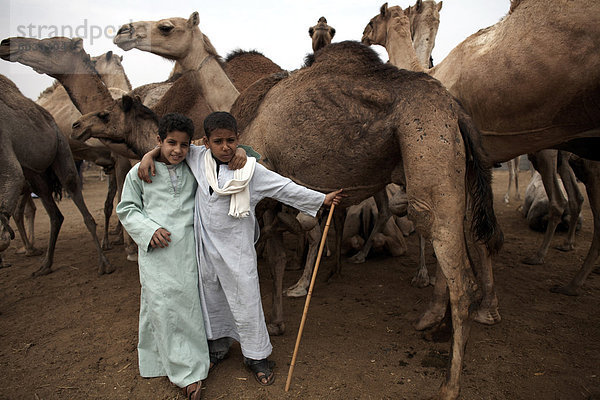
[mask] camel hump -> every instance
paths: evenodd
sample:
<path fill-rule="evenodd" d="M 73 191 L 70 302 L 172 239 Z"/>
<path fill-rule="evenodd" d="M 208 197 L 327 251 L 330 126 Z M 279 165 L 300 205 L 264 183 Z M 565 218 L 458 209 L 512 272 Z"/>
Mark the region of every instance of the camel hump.
<path fill-rule="evenodd" d="M 241 133 L 249 125 L 256 116 L 260 105 L 268 92 L 272 88 L 278 83 L 289 76 L 289 74 L 286 70 L 282 72 L 274 73 L 255 82 L 240 94 L 232 106 L 231 113 L 236 118 L 238 125 L 238 129 Z"/>

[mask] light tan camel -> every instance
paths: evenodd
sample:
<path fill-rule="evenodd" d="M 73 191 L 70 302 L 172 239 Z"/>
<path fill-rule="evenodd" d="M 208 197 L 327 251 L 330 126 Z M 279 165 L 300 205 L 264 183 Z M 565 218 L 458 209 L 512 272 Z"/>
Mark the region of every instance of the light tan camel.
<path fill-rule="evenodd" d="M 14 239 L 14 235 L 7 221 L 14 211 L 18 197 L 26 183 L 39 196 L 50 218 L 50 237 L 46 254 L 41 266 L 33 275 L 43 275 L 51 272 L 55 246 L 61 224 L 64 218 L 52 197 L 62 195 L 62 188 L 66 189 L 82 215 L 85 223 L 95 243 L 99 257 L 98 274 L 111 273 L 114 269 L 103 253 L 96 232 L 96 225 L 85 204 L 81 191 L 81 183 L 66 139 L 60 132 L 51 115 L 41 107 L 21 94 L 16 85 L 0 74 L 0 139 L 1 143 L 0 191 L 1 195 L 0 206 L 0 217 L 3 232 L 0 236 L 5 238 L 7 233 Z M 1 48 L 0 54 L 3 58 L 11 56 Z"/>
<path fill-rule="evenodd" d="M 453 95 L 459 99 L 480 129 L 482 144 L 493 163 L 504 162 L 521 154 L 530 153 L 549 147 L 560 147 L 586 157 L 599 157 L 595 151 L 600 136 L 598 103 L 600 99 L 600 55 L 594 48 L 600 33 L 600 28 L 592 16 L 600 12 L 600 3 L 585 0 L 565 1 L 530 0 L 518 3 L 513 1 L 509 15 L 493 26 L 479 31 L 461 43 L 441 62 L 428 72 L 443 83 Z M 400 36 L 388 45 L 385 40 L 385 32 L 394 32 L 397 19 L 389 17 L 382 6 L 380 14 L 372 19 L 365 29 L 362 42 L 385 45 L 391 59 L 412 59 L 416 57 L 409 41 Z M 482 267 L 484 297 L 480 307 L 479 322 L 494 323 L 500 320 L 494 291 L 490 257 L 484 253 Z M 446 296 L 442 280 L 437 281 L 433 305 L 417 326 L 423 329 L 440 321 L 445 311 Z M 589 255 L 599 246 L 594 243 L 600 239 L 600 231 L 595 232 Z M 577 53 L 573 52 L 573 43 L 577 43 Z M 600 219 L 599 211 L 593 214 Z M 589 265 L 585 261 L 583 269 Z"/>
<path fill-rule="evenodd" d="M 425 74 L 399 70 L 383 63 L 371 49 L 354 42 L 343 42 L 330 45 L 317 52 L 311 65 L 286 78 L 265 78 L 243 92 L 231 111 L 240 116 L 241 140 L 257 149 L 263 156 L 266 165 L 304 185 L 323 191 L 342 187 L 347 195 L 345 205 L 355 204 L 379 191 L 392 181 L 392 173 L 396 170 L 406 183 L 409 216 L 415 223 L 418 231 L 431 239 L 439 262 L 449 282 L 454 334 L 449 372 L 440 392 L 440 398 L 453 399 L 458 396 L 464 348 L 468 334 L 468 308 L 472 300 L 470 286 L 473 281 L 467 259 L 463 230 L 467 191 L 474 197 L 476 231 L 492 250 L 498 248 L 501 240 L 493 212 L 489 172 L 480 168 L 479 155 L 471 138 L 474 128 L 468 116 L 440 84 Z M 123 117 L 104 116 L 94 113 L 83 116 L 73 133 L 84 138 L 92 134 L 107 140 L 124 141 L 142 153 L 152 148 L 152 138 L 142 136 L 154 123 L 151 111 L 132 98 L 124 96 L 118 111 Z M 278 263 L 274 274 L 279 298 L 283 288 L 282 276 L 285 263 Z M 274 302 L 271 323 L 283 324 L 281 305 Z M 283 248 L 276 237 L 268 246 L 268 252 L 281 253 Z M 423 174 L 435 174 L 436 180 L 422 180 Z M 427 117 L 430 109 L 437 109 L 436 118 Z M 271 87 L 264 96 L 256 94 Z M 114 130 L 106 125 L 120 125 Z M 351 165 L 342 160 L 354 160 Z M 345 146 L 352 141 L 356 146 Z M 307 99 L 298 103 L 297 98 Z"/>
<path fill-rule="evenodd" d="M 312 40 L 312 47 L 314 53 L 321 48 L 331 43 L 332 40 L 335 35 L 335 28 L 328 25 L 325 17 L 320 17 L 316 25 L 309 28 L 309 35 Z"/>
<path fill-rule="evenodd" d="M 198 27 L 200 19 L 198 13 L 194 11 L 188 19 L 175 17 L 154 21 L 145 21 L 133 22 L 123 25 L 119 30 L 113 41 L 117 46 L 126 51 L 136 48 L 143 51 L 147 51 L 175 61 L 177 73 L 189 72 L 194 73 L 202 90 L 207 103 L 213 110 L 229 111 L 239 93 L 225 72 L 221 64 L 217 53 L 207 36 L 202 33 Z"/>

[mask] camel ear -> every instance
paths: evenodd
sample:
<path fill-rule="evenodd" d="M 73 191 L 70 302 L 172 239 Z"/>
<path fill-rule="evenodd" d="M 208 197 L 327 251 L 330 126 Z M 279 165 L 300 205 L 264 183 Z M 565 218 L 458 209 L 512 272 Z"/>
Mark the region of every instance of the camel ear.
<path fill-rule="evenodd" d="M 313 27 L 310 27 L 308 31 L 310 37 L 312 38 L 314 31 Z"/>
<path fill-rule="evenodd" d="M 108 51 L 106 54 L 106 61 L 110 61 L 113 55 L 113 52 L 112 51 Z"/>
<path fill-rule="evenodd" d="M 123 56 L 119 56 L 119 61 L 122 61 L 123 60 Z"/>
<path fill-rule="evenodd" d="M 417 12 L 421 12 L 422 6 L 422 0 L 417 0 L 416 5 Z"/>
<path fill-rule="evenodd" d="M 437 5 L 438 12 L 441 11 L 442 7 L 442 5 L 443 1 L 440 1 Z"/>
<path fill-rule="evenodd" d="M 193 27 L 199 25 L 200 20 L 199 13 L 196 11 L 190 15 L 190 16 L 187 22 L 187 24 L 189 27 Z"/>
<path fill-rule="evenodd" d="M 335 28 L 330 28 L 330 33 L 332 39 L 334 37 L 336 32 Z"/>
<path fill-rule="evenodd" d="M 122 96 L 122 105 L 123 109 L 125 112 L 129 112 L 132 109 L 134 100 L 133 99 L 132 97 L 126 94 Z"/>
<path fill-rule="evenodd" d="M 78 37 L 72 39 L 72 47 L 74 51 L 79 51 L 83 50 L 83 39 Z"/>
<path fill-rule="evenodd" d="M 388 8 L 388 4 L 387 2 L 383 4 L 380 9 L 380 15 L 384 18 L 387 13 Z"/>

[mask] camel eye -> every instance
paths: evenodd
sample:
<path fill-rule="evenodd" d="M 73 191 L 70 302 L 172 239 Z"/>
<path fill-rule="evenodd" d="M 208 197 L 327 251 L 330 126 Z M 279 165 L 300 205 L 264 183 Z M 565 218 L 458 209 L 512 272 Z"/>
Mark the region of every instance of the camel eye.
<path fill-rule="evenodd" d="M 163 26 L 159 26 L 158 30 L 159 29 L 161 33 L 166 34 L 170 33 L 174 28 L 174 26 L 170 25 L 161 25 Z"/>
<path fill-rule="evenodd" d="M 107 123 L 109 120 L 109 113 L 105 111 L 104 111 L 97 113 L 98 118 L 105 123 Z"/>

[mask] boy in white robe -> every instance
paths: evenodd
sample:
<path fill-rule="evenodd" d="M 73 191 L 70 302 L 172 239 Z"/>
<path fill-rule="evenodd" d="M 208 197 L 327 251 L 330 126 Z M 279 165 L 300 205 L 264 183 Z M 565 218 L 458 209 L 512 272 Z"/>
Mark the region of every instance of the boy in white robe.
<path fill-rule="evenodd" d="M 204 120 L 205 137 L 204 142 L 206 148 L 189 154 L 187 161 L 198 182 L 196 197 L 196 229 L 200 275 L 200 284 L 206 331 L 212 354 L 216 354 L 225 339 L 228 348 L 228 337 L 239 341 L 246 365 L 260 384 L 269 386 L 274 381 L 273 364 L 267 358 L 272 351 L 261 302 L 256 254 L 254 245 L 257 238 L 258 224 L 255 215 L 255 205 L 265 197 L 273 198 L 314 217 L 322 205 L 338 204 L 341 199 L 340 190 L 326 195 L 301 186 L 255 162 L 254 158 L 248 158 L 246 165 L 238 171 L 232 171 L 224 165 L 230 160 L 238 145 L 237 123 L 231 114 L 224 112 L 214 112 Z M 156 151 L 146 154 L 142 160 L 141 177 L 151 168 Z"/>
<path fill-rule="evenodd" d="M 187 399 L 200 399 L 202 380 L 206 378 L 209 368 L 209 354 L 200 301 L 194 229 L 194 211 L 197 183 L 187 164 L 182 162 L 187 155 L 194 130 L 193 123 L 189 118 L 179 114 L 167 114 L 159 123 L 159 156 L 156 165 L 158 177 L 151 186 L 137 177 L 138 163 L 127 175 L 122 192 L 122 198 L 116 209 L 119 218 L 127 231 L 138 245 L 138 259 L 141 288 L 139 326 L 138 358 L 141 377 L 167 376 L 172 383 L 183 388 Z"/>

